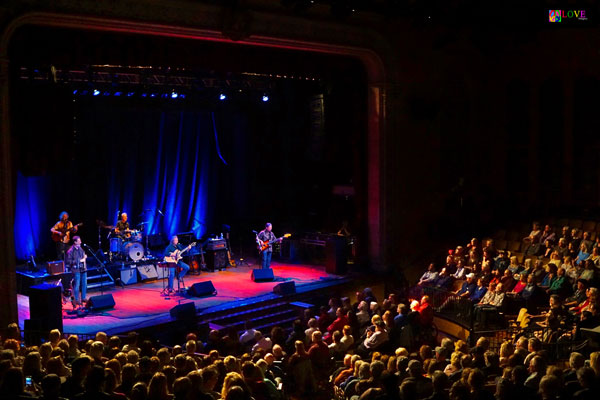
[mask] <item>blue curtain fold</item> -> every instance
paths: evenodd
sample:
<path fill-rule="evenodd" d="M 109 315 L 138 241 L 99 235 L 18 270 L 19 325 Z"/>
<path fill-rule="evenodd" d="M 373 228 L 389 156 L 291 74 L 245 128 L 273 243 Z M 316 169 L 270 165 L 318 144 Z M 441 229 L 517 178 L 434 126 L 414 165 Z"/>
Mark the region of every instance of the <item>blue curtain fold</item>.
<path fill-rule="evenodd" d="M 83 238 L 94 244 L 99 235 L 104 247 L 108 247 L 102 234 L 98 235 L 96 221 L 100 219 L 111 225 L 115 225 L 118 212 L 128 212 L 131 225 L 147 221 L 146 232 L 152 234 L 161 232 L 168 236 L 181 232 L 192 231 L 200 238 L 211 224 L 210 217 L 215 195 L 209 189 L 217 160 L 210 112 L 183 110 L 154 110 L 130 108 L 119 108 L 97 104 L 81 110 L 78 119 L 78 127 L 81 143 L 70 163 L 68 176 L 64 171 L 49 171 L 45 176 L 17 176 L 14 235 L 17 259 L 23 260 L 32 255 L 46 254 L 52 259 L 53 247 L 49 237 L 49 230 L 60 210 L 67 209 L 74 223 L 84 219 L 87 225 L 81 232 Z"/>

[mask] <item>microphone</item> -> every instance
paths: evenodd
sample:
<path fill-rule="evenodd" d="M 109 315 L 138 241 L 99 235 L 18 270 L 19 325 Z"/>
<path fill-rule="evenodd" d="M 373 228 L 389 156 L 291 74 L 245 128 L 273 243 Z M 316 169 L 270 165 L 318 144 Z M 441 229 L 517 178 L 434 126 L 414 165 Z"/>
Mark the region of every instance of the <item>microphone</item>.
<path fill-rule="evenodd" d="M 258 234 L 258 232 L 254 230 L 251 231 L 255 234 Z"/>

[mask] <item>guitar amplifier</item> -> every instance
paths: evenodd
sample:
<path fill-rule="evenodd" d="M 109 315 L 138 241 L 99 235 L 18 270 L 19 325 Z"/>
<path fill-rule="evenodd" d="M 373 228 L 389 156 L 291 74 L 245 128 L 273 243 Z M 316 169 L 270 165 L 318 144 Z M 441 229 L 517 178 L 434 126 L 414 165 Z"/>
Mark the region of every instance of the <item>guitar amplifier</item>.
<path fill-rule="evenodd" d="M 46 270 L 49 275 L 54 275 L 63 274 L 65 271 L 64 265 L 64 261 L 52 261 L 54 262 L 49 262 L 48 261 Z"/>
<path fill-rule="evenodd" d="M 156 268 L 153 264 L 149 264 L 147 265 L 143 265 L 137 266 L 137 270 L 139 273 L 141 282 L 149 280 L 156 279 L 158 278 L 158 274 Z"/>
<path fill-rule="evenodd" d="M 207 244 L 206 247 L 207 250 L 224 250 L 227 248 L 226 241 L 225 239 L 210 239 Z"/>

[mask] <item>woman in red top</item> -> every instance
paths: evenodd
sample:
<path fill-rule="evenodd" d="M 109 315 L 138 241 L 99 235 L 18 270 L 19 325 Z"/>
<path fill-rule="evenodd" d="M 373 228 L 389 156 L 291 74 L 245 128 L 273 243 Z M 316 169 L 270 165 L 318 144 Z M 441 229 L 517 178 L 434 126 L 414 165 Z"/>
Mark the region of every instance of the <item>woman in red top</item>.
<path fill-rule="evenodd" d="M 336 318 L 327 328 L 327 332 L 323 340 L 330 345 L 332 341 L 332 337 L 333 333 L 337 330 L 341 332 L 343 331 L 344 326 L 349 324 L 348 317 L 344 313 L 343 309 L 339 306 L 336 311 Z"/>
<path fill-rule="evenodd" d="M 520 278 L 516 285 L 514 287 L 511 293 L 518 294 L 524 289 L 527 284 L 528 275 L 524 273 L 521 273 Z"/>

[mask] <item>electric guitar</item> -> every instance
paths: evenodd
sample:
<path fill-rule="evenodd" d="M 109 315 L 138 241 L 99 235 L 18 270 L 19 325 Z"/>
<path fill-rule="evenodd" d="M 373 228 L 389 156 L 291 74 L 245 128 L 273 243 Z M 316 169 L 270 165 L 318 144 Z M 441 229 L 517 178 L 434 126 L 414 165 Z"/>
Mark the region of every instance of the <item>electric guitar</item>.
<path fill-rule="evenodd" d="M 79 223 L 68 229 L 64 228 L 58 232 L 52 232 L 52 240 L 55 242 L 69 243 L 71 239 L 71 233 L 73 232 L 81 226 L 83 225 L 83 223 Z"/>
<path fill-rule="evenodd" d="M 172 252 L 170 256 L 165 256 L 163 260 L 169 263 L 176 263 L 183 258 L 182 254 L 187 251 L 192 247 L 196 246 L 196 242 L 193 242 L 185 248 L 181 250 L 176 250 Z"/>
<path fill-rule="evenodd" d="M 234 259 L 233 260 L 231 256 L 230 245 L 229 236 L 229 232 L 226 233 L 227 249 L 227 253 L 229 264 L 232 267 L 236 267 L 236 263 Z"/>
<path fill-rule="evenodd" d="M 287 233 L 282 236 L 272 241 L 261 241 L 257 238 L 257 247 L 260 253 L 268 249 L 271 244 L 282 241 L 284 238 L 288 238 L 291 237 L 291 233 Z"/>

